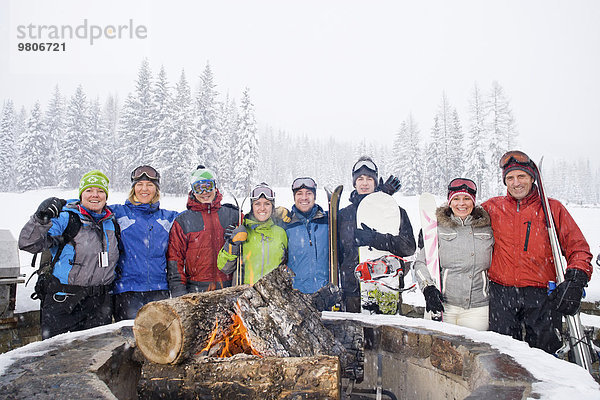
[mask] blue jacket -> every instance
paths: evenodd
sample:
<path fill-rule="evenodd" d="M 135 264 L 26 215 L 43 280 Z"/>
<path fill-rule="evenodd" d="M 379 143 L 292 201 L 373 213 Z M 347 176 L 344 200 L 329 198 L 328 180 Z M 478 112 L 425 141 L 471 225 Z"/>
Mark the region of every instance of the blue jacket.
<path fill-rule="evenodd" d="M 159 203 L 151 204 L 142 204 L 136 205 L 127 200 L 124 205 L 117 204 L 109 206 L 117 218 L 121 232 L 121 243 L 122 249 L 117 268 L 117 276 L 114 287 L 114 293 L 119 293 L 131 291 L 140 292 L 160 290 L 168 290 L 166 253 L 168 245 L 169 233 L 172 223 L 179 212 L 160 209 Z"/>
<path fill-rule="evenodd" d="M 288 238 L 288 265 L 296 275 L 294 279 L 293 287 L 304 293 L 314 293 L 329 282 L 329 249 L 328 216 L 319 205 L 315 205 L 306 218 L 294 205 L 292 208 L 292 215 L 291 220 L 285 227 Z"/>
<path fill-rule="evenodd" d="M 72 241 L 66 244 L 54 268 L 53 275 L 59 279 L 60 283 L 79 286 L 102 286 L 111 284 L 115 276 L 115 268 L 119 254 L 113 215 L 110 211 L 105 209 L 104 215 L 97 223 L 89 213 L 79 206 L 79 201 L 70 200 L 59 215 L 44 225 L 34 214 L 21 231 L 19 238 L 19 248 L 35 254 L 49 248 L 54 258 L 58 248 L 57 237 L 62 235 L 69 222 L 69 212 L 76 214 L 80 219 L 82 224 L 77 234 Z M 102 251 L 108 253 L 108 265 L 104 267 L 99 264 L 99 255 Z"/>

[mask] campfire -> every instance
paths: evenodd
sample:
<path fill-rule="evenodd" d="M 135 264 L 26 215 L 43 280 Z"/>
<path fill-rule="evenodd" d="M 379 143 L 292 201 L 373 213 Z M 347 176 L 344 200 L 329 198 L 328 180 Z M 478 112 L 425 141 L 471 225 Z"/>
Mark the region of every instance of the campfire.
<path fill-rule="evenodd" d="M 237 312 L 232 315 L 232 323 L 224 334 L 219 327 L 218 318 L 215 318 L 215 327 L 208 343 L 198 355 L 212 357 L 219 357 L 223 358 L 242 353 L 262 357 L 259 352 L 253 348 L 248 338 L 248 332 L 241 318 Z"/>
<path fill-rule="evenodd" d="M 305 393 L 312 398 L 338 398 L 341 378 L 351 360 L 363 360 L 355 355 L 349 355 L 345 348 L 321 322 L 320 314 L 312 304 L 311 298 L 292 288 L 292 273 L 285 266 L 276 269 L 252 286 L 245 285 L 204 293 L 196 293 L 148 304 L 139 311 L 133 327 L 137 347 L 148 361 L 143 364 L 138 394 L 144 398 L 234 398 L 242 393 L 249 399 L 272 399 L 285 398 L 284 393 Z"/>

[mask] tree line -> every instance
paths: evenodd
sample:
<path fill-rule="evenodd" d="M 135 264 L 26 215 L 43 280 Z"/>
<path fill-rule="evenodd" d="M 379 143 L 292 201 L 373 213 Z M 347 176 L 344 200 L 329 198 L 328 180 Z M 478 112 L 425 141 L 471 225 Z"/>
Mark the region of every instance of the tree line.
<path fill-rule="evenodd" d="M 0 175 L 4 184 L 1 191 L 25 191 L 45 186 L 76 187 L 83 173 L 95 168 L 105 170 L 116 190 L 126 190 L 129 186 L 129 174 L 137 165 L 150 164 L 161 172 L 161 191 L 180 196 L 188 191 L 188 175 L 197 164 L 205 164 L 216 171 L 221 189 L 242 197 L 260 180 L 275 186 L 289 186 L 296 176 L 311 176 L 323 187 L 333 187 L 342 183 L 351 188 L 351 167 L 360 155 L 369 155 L 375 160 L 384 179 L 392 173 L 401 179 L 403 195 L 416 195 L 425 191 L 444 196 L 448 181 L 457 176 L 472 178 L 479 186 L 479 200 L 505 193 L 497 161 L 505 151 L 518 148 L 516 122 L 508 97 L 499 83 L 494 81 L 487 92 L 474 85 L 468 100 L 469 107 L 464 120 L 444 92 L 432 117 L 432 127 L 425 138 L 413 116 L 409 113 L 389 140 L 363 140 L 351 142 L 332 137 L 326 138 L 293 135 L 265 124 L 259 129 L 249 89 L 244 90 L 239 101 L 219 93 L 211 67 L 208 63 L 200 75 L 198 90 L 192 91 L 184 70 L 174 85 L 169 82 L 163 66 L 155 76 L 145 59 L 139 69 L 133 90 L 122 103 L 117 95 L 109 95 L 103 102 L 99 98 L 89 99 L 81 85 L 69 98 L 56 86 L 44 111 L 38 100 L 30 110 L 18 109 L 10 99 L 4 100 L 0 116 Z M 600 172 L 584 160 L 559 160 L 543 167 L 550 195 L 567 202 L 595 204 L 600 203 Z"/>

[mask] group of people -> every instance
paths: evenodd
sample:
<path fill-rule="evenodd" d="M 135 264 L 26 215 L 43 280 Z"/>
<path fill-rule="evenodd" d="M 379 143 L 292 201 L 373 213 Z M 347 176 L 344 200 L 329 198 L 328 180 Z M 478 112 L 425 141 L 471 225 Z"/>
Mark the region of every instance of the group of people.
<path fill-rule="evenodd" d="M 160 208 L 160 173 L 150 166 L 140 166 L 131 173 L 132 188 L 125 204 L 107 205 L 109 179 L 99 170 L 90 171 L 81 178 L 78 199 L 67 201 L 56 198 L 45 199 L 21 231 L 19 248 L 34 253 L 49 249 L 52 254 L 51 276 L 40 291 L 42 336 L 47 338 L 69 331 L 81 330 L 124 319 L 132 319 L 143 305 L 151 301 L 228 287 L 236 283 L 252 284 L 283 263 L 295 273 L 293 287 L 308 294 L 339 292 L 342 311 L 360 312 L 360 287 L 354 272 L 359 260 L 358 247 L 367 246 L 402 257 L 414 255 L 417 247 L 408 213 L 400 207 L 400 224 L 396 233 L 382 233 L 363 225 L 357 229 L 356 215 L 359 204 L 370 193 L 381 191 L 391 195 L 399 190 L 400 182 L 394 175 L 384 182 L 373 159 L 362 157 L 353 165 L 350 205 L 340 210 L 338 216 L 338 250 L 340 287 L 333 288 L 330 281 L 328 212 L 316 204 L 317 184 L 311 177 L 296 178 L 291 185 L 295 203 L 290 210 L 275 206 L 275 192 L 265 183 L 258 184 L 250 193 L 251 211 L 244 216 L 235 205 L 224 203 L 215 173 L 201 164 L 191 173 L 186 212 L 179 213 Z M 562 250 L 568 265 L 564 280 L 548 297 L 547 282 L 557 280 L 533 164 L 525 153 L 511 150 L 499 160 L 508 195 L 493 198 L 477 206 L 477 186 L 471 179 L 455 178 L 448 185 L 447 203 L 437 209 L 438 231 L 438 248 L 441 276 L 439 288 L 428 272 L 424 249 L 419 251 L 413 268 L 425 298 L 427 311 L 443 312 L 443 321 L 482 330 L 491 330 L 523 340 L 523 327 L 529 344 L 552 353 L 560 347 L 561 314 L 573 314 L 578 311 L 582 292 L 591 276 L 591 253 L 583 235 L 563 205 L 552 198 L 550 204 Z M 325 301 L 320 309 L 327 309 L 332 305 Z"/>

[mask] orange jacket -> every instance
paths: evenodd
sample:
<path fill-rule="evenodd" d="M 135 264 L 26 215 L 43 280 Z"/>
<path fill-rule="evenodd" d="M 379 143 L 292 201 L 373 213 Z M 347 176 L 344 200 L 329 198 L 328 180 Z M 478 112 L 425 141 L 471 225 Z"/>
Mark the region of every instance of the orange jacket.
<path fill-rule="evenodd" d="M 534 186 L 532 192 L 519 202 L 510 195 L 491 198 L 481 205 L 490 214 L 495 242 L 491 266 L 488 272 L 490 280 L 505 286 L 524 287 L 528 286 L 539 287 L 547 287 L 548 281 L 556 281 L 556 273 L 541 201 L 537 188 Z M 577 268 L 586 272 L 589 279 L 593 269 L 591 263 L 592 256 L 588 244 L 576 223 L 563 205 L 557 200 L 549 199 L 551 209 L 563 255 L 566 259 L 568 268 Z"/>

